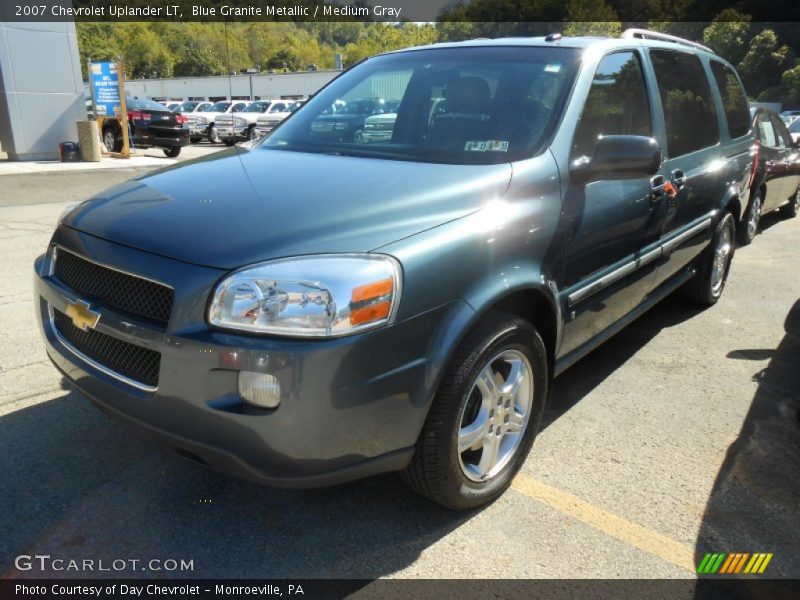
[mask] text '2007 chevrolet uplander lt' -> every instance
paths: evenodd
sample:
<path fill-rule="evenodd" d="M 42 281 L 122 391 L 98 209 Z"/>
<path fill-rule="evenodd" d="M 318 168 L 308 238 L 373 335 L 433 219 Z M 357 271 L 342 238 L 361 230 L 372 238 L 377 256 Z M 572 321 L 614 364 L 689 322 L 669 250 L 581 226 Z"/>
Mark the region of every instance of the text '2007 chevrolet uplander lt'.
<path fill-rule="evenodd" d="M 254 147 L 232 149 L 123 183 L 77 206 L 62 217 L 46 254 L 35 262 L 37 304 L 50 358 L 68 379 L 108 413 L 150 430 L 185 456 L 228 473 L 276 486 L 326 485 L 398 469 L 413 489 L 450 508 L 468 508 L 491 501 L 505 490 L 527 456 L 539 428 L 550 380 L 678 287 L 700 304 L 715 304 L 724 288 L 750 177 L 752 135 L 745 97 L 734 69 L 702 46 L 631 30 L 618 39 L 548 38 L 487 40 L 422 47 L 375 57 L 342 74 Z M 396 102 L 390 134 L 378 141 L 323 130 L 331 114 L 374 97 Z"/>

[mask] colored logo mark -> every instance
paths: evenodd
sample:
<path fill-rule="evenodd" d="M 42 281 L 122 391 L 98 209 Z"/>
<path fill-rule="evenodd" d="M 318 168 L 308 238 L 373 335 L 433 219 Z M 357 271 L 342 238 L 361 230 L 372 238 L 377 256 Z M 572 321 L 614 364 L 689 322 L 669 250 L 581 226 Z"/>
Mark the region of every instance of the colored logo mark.
<path fill-rule="evenodd" d="M 697 568 L 697 574 L 763 574 L 773 557 L 773 553 L 707 553 Z"/>

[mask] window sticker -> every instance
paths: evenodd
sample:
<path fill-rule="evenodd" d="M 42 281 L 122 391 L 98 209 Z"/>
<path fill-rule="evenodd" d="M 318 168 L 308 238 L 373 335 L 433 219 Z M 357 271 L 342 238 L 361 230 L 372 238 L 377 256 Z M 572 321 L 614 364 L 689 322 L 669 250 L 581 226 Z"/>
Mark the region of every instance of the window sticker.
<path fill-rule="evenodd" d="M 485 152 L 487 151 L 508 152 L 509 141 L 503 141 L 495 140 L 493 141 L 467 141 L 465 145 L 465 151 Z"/>
<path fill-rule="evenodd" d="M 557 63 L 550 63 L 545 66 L 544 71 L 550 73 L 559 73 L 561 69 L 561 64 Z"/>

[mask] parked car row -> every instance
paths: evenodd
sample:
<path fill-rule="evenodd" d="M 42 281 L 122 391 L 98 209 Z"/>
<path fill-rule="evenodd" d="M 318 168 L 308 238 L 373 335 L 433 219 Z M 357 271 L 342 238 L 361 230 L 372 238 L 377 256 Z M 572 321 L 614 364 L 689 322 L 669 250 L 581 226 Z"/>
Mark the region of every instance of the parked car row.
<path fill-rule="evenodd" d="M 263 100 L 253 102 L 241 111 L 219 116 L 216 121 L 216 127 L 221 140 L 227 145 L 232 145 L 241 141 L 252 141 L 270 132 L 279 123 L 302 105 L 303 101 Z"/>
<path fill-rule="evenodd" d="M 201 102 L 186 102 L 173 109 L 186 115 L 190 130 L 190 142 L 197 143 L 206 138 L 210 143 L 224 143 L 230 146 L 240 141 L 254 140 L 270 131 L 280 122 L 300 106 L 305 100 L 280 100 L 266 99 L 255 101 L 220 101 L 215 103 Z"/>

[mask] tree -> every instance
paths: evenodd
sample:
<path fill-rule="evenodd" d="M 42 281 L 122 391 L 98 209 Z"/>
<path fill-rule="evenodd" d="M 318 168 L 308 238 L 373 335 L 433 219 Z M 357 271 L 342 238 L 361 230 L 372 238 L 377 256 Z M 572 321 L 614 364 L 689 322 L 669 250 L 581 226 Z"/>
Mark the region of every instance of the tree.
<path fill-rule="evenodd" d="M 282 49 L 278 51 L 266 61 L 266 66 L 271 69 L 284 69 L 290 71 L 299 71 L 302 67 L 301 60 L 298 56 L 287 49 Z"/>
<path fill-rule="evenodd" d="M 738 64 L 743 58 L 747 49 L 751 26 L 750 21 L 752 17 L 732 9 L 726 9 L 717 16 L 703 32 L 703 43 L 734 65 Z"/>
<path fill-rule="evenodd" d="M 566 5 L 566 22 L 563 34 L 570 36 L 600 36 L 619 37 L 622 27 L 616 12 L 603 0 L 570 0 Z"/>
<path fill-rule="evenodd" d="M 206 50 L 197 49 L 193 47 L 189 47 L 187 52 L 174 64 L 173 71 L 173 76 L 177 77 L 188 76 L 209 76 L 219 74 L 224 71 L 223 66 L 217 62 L 211 54 Z"/>
<path fill-rule="evenodd" d="M 787 106 L 800 106 L 800 61 L 793 68 L 784 72 L 782 76 L 782 86 L 785 90 L 784 103 Z"/>
<path fill-rule="evenodd" d="M 738 70 L 748 93 L 751 97 L 756 97 L 767 88 L 778 84 L 784 71 L 793 66 L 793 54 L 787 45 L 780 46 L 776 34 L 770 29 L 764 29 L 752 39 L 746 54 L 738 66 Z"/>

